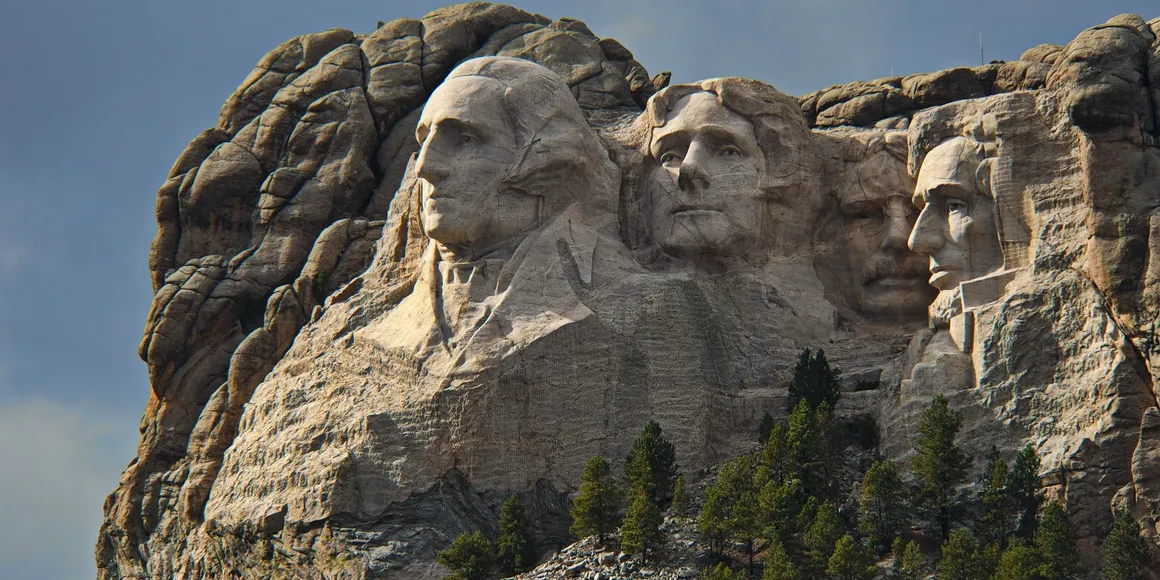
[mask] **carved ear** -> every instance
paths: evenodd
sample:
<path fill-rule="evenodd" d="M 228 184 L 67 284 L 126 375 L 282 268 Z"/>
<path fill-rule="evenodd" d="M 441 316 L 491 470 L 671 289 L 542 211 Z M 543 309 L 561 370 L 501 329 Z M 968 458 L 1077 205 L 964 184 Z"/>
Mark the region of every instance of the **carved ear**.
<path fill-rule="evenodd" d="M 990 198 L 994 199 L 994 191 L 992 187 L 992 182 L 995 162 L 995 158 L 985 158 L 979 165 L 976 171 L 976 185 L 979 191 Z"/>

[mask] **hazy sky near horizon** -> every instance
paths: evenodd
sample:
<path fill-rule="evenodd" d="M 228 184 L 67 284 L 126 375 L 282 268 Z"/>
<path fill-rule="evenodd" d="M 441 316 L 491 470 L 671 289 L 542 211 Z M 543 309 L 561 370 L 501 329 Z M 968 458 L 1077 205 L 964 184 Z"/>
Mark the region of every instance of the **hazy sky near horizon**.
<path fill-rule="evenodd" d="M 134 453 L 139 419 L 149 391 L 144 366 L 135 353 L 151 298 L 146 259 L 155 226 L 153 212 L 155 194 L 173 161 L 195 135 L 216 123 L 220 106 L 266 52 L 293 36 L 335 27 L 369 33 L 378 19 L 416 18 L 445 3 L 425 0 L 308 2 L 296 0 L 170 2 L 114 1 L 100 3 L 47 1 L 11 3 L 0 22 L 1 109 L 6 112 L 0 144 L 0 466 L 0 578 L 92 578 L 93 551 L 103 500 Z M 1081 30 L 1121 13 L 1160 16 L 1156 0 L 978 0 L 972 3 L 907 0 L 826 0 L 663 2 L 652 0 L 592 0 L 585 2 L 531 0 L 512 3 L 548 17 L 579 17 L 599 36 L 617 38 L 652 73 L 672 70 L 674 83 L 728 75 L 757 78 L 795 95 L 847 81 L 979 64 L 979 33 L 984 35 L 987 59 L 1016 59 L 1024 49 L 1043 43 L 1065 44 Z"/>

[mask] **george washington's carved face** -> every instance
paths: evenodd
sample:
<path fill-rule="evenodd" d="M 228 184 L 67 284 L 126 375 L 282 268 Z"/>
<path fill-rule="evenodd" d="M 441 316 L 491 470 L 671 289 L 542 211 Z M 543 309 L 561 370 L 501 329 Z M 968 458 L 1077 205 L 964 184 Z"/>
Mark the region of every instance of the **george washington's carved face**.
<path fill-rule="evenodd" d="M 519 161 L 520 149 L 513 126 L 504 107 L 505 85 L 497 80 L 479 76 L 463 76 L 448 80 L 435 90 L 424 109 L 415 135 L 422 145 L 415 170 L 421 181 L 422 221 L 428 236 L 444 245 L 480 249 L 501 241 L 536 225 L 538 199 L 510 187 L 504 180 Z"/>
<path fill-rule="evenodd" d="M 652 199 L 650 235 L 667 253 L 687 258 L 705 255 L 743 254 L 755 246 L 761 233 L 765 208 L 760 189 L 764 161 L 751 123 L 719 103 L 715 95 L 708 92 L 698 92 L 679 99 L 666 117 L 664 124 L 653 129 L 649 150 L 657 166 L 650 177 L 653 181 L 649 188 Z"/>

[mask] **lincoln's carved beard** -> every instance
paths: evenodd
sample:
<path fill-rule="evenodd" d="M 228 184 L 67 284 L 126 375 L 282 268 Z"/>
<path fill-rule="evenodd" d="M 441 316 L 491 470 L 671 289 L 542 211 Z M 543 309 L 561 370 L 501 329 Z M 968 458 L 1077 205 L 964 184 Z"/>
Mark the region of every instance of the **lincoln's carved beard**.
<path fill-rule="evenodd" d="M 929 323 L 932 328 L 943 329 L 949 328 L 951 319 L 962 312 L 959 286 L 954 288 L 939 292 L 933 303 L 929 306 L 928 312 Z"/>

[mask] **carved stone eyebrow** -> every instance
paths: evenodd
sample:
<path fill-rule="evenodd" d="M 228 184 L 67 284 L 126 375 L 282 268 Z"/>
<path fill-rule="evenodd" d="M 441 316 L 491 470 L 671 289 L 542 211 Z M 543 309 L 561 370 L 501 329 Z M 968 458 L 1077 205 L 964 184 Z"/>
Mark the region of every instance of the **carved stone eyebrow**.
<path fill-rule="evenodd" d="M 650 146 L 650 152 L 654 157 L 659 158 L 663 153 L 676 146 L 689 143 L 689 129 L 682 128 L 668 132 L 653 140 Z"/>

